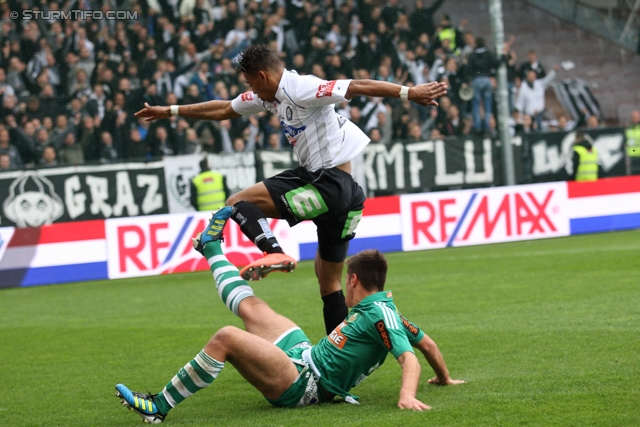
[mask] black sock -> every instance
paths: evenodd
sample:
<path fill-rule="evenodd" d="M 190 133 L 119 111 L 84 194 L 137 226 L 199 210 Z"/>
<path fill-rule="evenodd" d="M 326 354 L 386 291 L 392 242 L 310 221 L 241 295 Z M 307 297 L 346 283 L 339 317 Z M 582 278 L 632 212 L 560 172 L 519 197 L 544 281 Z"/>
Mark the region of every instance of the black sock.
<path fill-rule="evenodd" d="M 269 226 L 269 223 L 265 214 L 257 205 L 243 201 L 234 204 L 235 211 L 232 217 L 236 223 L 238 223 L 242 231 L 262 252 L 273 253 L 283 253 L 283 251 Z"/>
<path fill-rule="evenodd" d="M 322 297 L 324 304 L 323 311 L 326 330 L 327 335 L 341 323 L 348 316 L 348 310 L 342 290 L 330 294 Z"/>

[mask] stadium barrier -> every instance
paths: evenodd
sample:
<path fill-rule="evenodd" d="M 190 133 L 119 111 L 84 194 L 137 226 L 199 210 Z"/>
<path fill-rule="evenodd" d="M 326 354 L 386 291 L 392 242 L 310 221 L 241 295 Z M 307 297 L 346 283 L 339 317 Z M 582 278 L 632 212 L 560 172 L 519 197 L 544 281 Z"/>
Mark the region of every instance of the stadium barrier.
<path fill-rule="evenodd" d="M 200 155 L 167 156 L 161 161 L 146 163 L 128 163 L 0 172 L 0 226 L 35 227 L 54 223 L 186 212 L 195 212 L 190 203 L 190 180 L 199 173 Z M 390 145 L 369 144 L 353 165 L 354 177 L 369 195 L 374 196 L 495 187 L 503 183 L 500 141 L 478 137 L 450 137 L 445 140 L 396 142 Z M 519 135 L 513 139 L 517 183 L 565 181 L 573 171 L 572 147 L 576 132 Z M 234 193 L 283 170 L 297 167 L 298 163 L 290 149 L 278 152 L 268 151 L 207 155 L 210 167 L 224 174 L 229 190 Z M 611 128 L 589 131 L 587 135 L 597 148 L 602 177 L 626 175 L 623 129 Z"/>
<path fill-rule="evenodd" d="M 366 199 L 364 212 L 349 250 L 350 255 L 363 249 L 375 247 L 384 252 L 407 251 L 535 239 L 640 228 L 640 176 L 601 179 L 592 183 L 560 182 L 445 192 L 411 194 Z M 204 228 L 208 215 L 204 213 L 178 213 L 64 223 L 28 228 L 0 227 L 0 287 L 29 286 L 78 281 L 154 275 L 208 269 L 207 262 L 191 248 L 191 237 Z M 291 229 L 283 220 L 272 220 L 271 225 L 285 251 L 300 260 L 309 260 L 315 257 L 317 236 L 312 222 L 304 222 Z M 234 222 L 230 221 L 225 232 L 225 251 L 234 264 L 241 265 L 260 256 L 259 251 L 244 236 Z"/>

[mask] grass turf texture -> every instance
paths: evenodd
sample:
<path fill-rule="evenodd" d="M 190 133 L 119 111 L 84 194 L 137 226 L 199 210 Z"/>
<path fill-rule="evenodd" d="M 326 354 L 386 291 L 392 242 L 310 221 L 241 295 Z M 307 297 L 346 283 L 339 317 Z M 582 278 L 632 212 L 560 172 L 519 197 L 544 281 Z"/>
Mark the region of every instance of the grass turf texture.
<path fill-rule="evenodd" d="M 434 374 L 420 354 L 424 374 L 417 396 L 434 409 L 423 413 L 396 410 L 401 370 L 393 358 L 353 391 L 361 397 L 361 405 L 335 404 L 296 409 L 274 409 L 228 365 L 213 385 L 187 400 L 170 413 L 165 425 L 176 426 L 339 425 L 530 426 L 640 426 L 640 294 L 639 277 L 640 231 L 633 231 L 547 240 L 388 255 L 390 265 L 388 284 L 402 313 L 421 326 L 439 344 L 454 378 L 467 380 L 467 384 L 449 387 L 431 386 L 425 381 Z M 125 410 L 114 396 L 114 385 L 120 381 L 137 391 L 158 391 L 188 361 L 196 355 L 215 330 L 227 324 L 241 325 L 219 300 L 209 272 L 0 291 L 0 426 L 113 426 L 140 425 L 140 417 Z M 305 262 L 291 275 L 276 274 L 252 285 L 257 295 L 296 321 L 315 342 L 323 335 L 322 315 L 312 263 Z"/>

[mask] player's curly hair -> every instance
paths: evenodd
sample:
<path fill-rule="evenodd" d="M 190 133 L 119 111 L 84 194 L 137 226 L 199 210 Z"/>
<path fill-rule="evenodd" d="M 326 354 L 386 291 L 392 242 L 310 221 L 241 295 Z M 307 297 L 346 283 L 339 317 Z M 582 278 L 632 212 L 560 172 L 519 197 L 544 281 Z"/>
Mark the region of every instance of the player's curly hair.
<path fill-rule="evenodd" d="M 251 75 L 255 74 L 259 71 L 274 70 L 279 70 L 283 66 L 277 54 L 270 49 L 267 45 L 262 44 L 260 45 L 251 45 L 240 54 L 237 63 L 237 67 L 238 71 Z"/>
<path fill-rule="evenodd" d="M 347 275 L 356 274 L 364 288 L 368 291 L 383 291 L 386 280 L 388 265 L 386 258 L 382 253 L 375 249 L 361 251 L 347 260 Z"/>

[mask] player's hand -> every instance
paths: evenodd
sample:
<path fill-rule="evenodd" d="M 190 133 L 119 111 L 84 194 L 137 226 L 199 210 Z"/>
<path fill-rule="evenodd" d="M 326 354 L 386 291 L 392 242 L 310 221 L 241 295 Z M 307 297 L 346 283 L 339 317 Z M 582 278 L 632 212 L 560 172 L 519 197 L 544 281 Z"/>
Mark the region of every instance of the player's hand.
<path fill-rule="evenodd" d="M 171 117 L 170 110 L 170 106 L 156 106 L 152 107 L 147 103 L 145 101 L 144 106 L 146 107 L 139 111 L 134 114 L 137 117 L 141 118 L 145 118 L 145 121 L 150 122 L 157 119 L 167 119 Z"/>
<path fill-rule="evenodd" d="M 405 397 L 401 396 L 399 400 L 397 405 L 399 409 L 411 409 L 417 411 L 429 410 L 432 408 L 425 404 L 414 397 Z"/>
<path fill-rule="evenodd" d="M 434 378 L 428 380 L 429 385 L 430 384 L 437 385 L 456 385 L 465 383 L 465 381 L 463 380 L 454 380 L 450 378 L 444 379 L 442 379 L 438 377 L 434 377 Z"/>
<path fill-rule="evenodd" d="M 409 89 L 408 99 L 420 105 L 425 106 L 429 105 L 438 106 L 438 103 L 434 100 L 447 94 L 447 84 L 443 82 L 431 82 L 418 85 Z"/>

